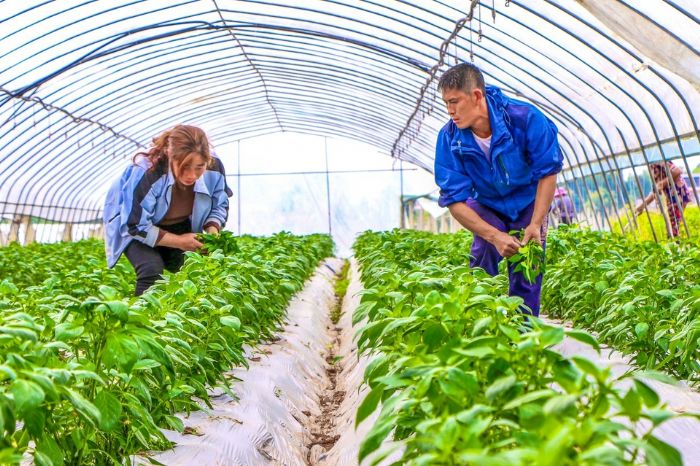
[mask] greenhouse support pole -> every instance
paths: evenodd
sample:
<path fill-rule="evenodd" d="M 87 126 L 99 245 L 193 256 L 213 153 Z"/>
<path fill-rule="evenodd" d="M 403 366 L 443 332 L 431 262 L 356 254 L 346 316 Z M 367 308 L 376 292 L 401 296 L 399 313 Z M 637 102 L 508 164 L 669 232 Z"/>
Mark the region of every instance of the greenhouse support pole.
<path fill-rule="evenodd" d="M 646 195 L 641 182 L 637 173 L 636 167 L 634 163 L 629 149 L 626 141 L 621 131 L 618 129 L 618 133 L 623 144 L 631 167 L 641 198 L 644 199 Z M 649 225 L 655 242 L 659 241 L 652 223 L 650 214 L 648 210 L 644 209 L 646 214 Z M 637 228 L 639 228 L 641 235 L 641 230 L 636 214 L 635 217 L 635 224 Z"/>
<path fill-rule="evenodd" d="M 70 242 L 72 241 L 73 223 L 67 222 L 65 223 L 64 224 L 64 228 L 62 234 L 62 239 L 60 239 L 64 242 Z"/>
<path fill-rule="evenodd" d="M 241 168 L 240 170 L 241 162 L 241 149 L 240 138 L 237 142 L 237 205 L 238 209 L 237 214 L 237 227 L 239 236 L 242 234 L 241 229 Z"/>
<path fill-rule="evenodd" d="M 399 160 L 400 169 L 399 167 L 400 177 L 400 228 L 405 230 L 405 216 L 404 211 L 405 213 L 404 204 L 404 190 L 403 167 L 403 160 Z"/>
<path fill-rule="evenodd" d="M 332 236 L 331 206 L 330 193 L 329 165 L 328 164 L 328 150 L 327 137 L 324 137 L 324 145 L 325 167 L 326 184 L 327 204 L 328 230 L 328 234 Z"/>

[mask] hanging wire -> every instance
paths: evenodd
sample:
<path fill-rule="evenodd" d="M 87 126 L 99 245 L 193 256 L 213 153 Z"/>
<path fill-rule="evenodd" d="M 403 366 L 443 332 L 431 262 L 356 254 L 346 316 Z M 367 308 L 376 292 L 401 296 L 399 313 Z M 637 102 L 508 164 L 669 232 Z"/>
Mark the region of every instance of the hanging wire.
<path fill-rule="evenodd" d="M 253 61 L 249 54 L 248 54 L 241 41 L 234 32 L 232 28 L 228 27 L 228 23 L 224 17 L 216 0 L 212 0 L 219 16 L 228 33 L 241 51 L 245 59 L 257 75 L 264 91 L 265 99 L 272 111 L 280 130 L 284 132 L 284 127 L 280 119 L 277 111 L 270 98 L 270 94 L 267 83 L 262 74 L 258 66 Z"/>
<path fill-rule="evenodd" d="M 98 122 L 91 119 L 74 115 L 69 111 L 57 106 L 44 102 L 41 98 L 36 96 L 30 97 L 26 97 L 22 95 L 18 95 L 3 87 L 0 87 L 0 91 L 17 102 L 26 102 L 34 104 L 38 103 L 42 108 L 48 112 L 59 112 L 69 117 L 77 125 L 84 123 L 88 123 L 97 126 L 105 132 L 110 132 L 116 138 L 123 139 L 131 142 L 142 149 L 146 147 L 138 141 L 130 137 L 120 133 L 111 127 L 103 123 Z M 12 119 L 14 124 L 13 129 L 16 129 L 16 118 L 17 110 L 15 110 Z M 36 109 L 33 115 L 34 121 L 33 126 L 36 126 Z M 66 131 L 65 137 L 68 136 Z"/>
<path fill-rule="evenodd" d="M 478 34 L 478 42 L 482 42 L 483 35 L 482 24 L 482 18 L 481 14 L 482 10 L 481 5 L 479 2 L 478 9 L 478 27 L 479 25 Z"/>
<path fill-rule="evenodd" d="M 400 130 L 391 150 L 391 156 L 396 157 L 403 152 L 404 148 L 410 145 L 411 141 L 410 138 L 407 143 L 403 144 L 404 138 L 408 139 L 410 135 L 409 129 L 414 125 L 419 123 L 416 118 L 424 100 L 428 89 L 436 78 L 438 72 L 449 58 L 449 46 L 465 25 L 469 21 L 473 18 L 474 10 L 478 3 L 478 0 L 471 0 L 469 14 L 456 22 L 453 30 L 447 39 L 443 41 L 439 48 L 438 62 L 430 68 L 428 78 L 420 90 L 418 99 L 415 106 L 404 127 Z"/>

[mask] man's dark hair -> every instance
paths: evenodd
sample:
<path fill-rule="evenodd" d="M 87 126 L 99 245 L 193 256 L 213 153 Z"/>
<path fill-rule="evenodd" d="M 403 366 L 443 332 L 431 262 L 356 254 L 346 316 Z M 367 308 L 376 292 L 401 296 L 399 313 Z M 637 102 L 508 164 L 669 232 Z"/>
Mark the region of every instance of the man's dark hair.
<path fill-rule="evenodd" d="M 483 75 L 479 68 L 473 64 L 469 63 L 462 63 L 452 67 L 445 72 L 441 77 L 438 84 L 438 90 L 441 91 L 448 89 L 453 90 L 461 90 L 468 92 L 476 88 L 478 88 L 485 92 L 485 84 Z"/>

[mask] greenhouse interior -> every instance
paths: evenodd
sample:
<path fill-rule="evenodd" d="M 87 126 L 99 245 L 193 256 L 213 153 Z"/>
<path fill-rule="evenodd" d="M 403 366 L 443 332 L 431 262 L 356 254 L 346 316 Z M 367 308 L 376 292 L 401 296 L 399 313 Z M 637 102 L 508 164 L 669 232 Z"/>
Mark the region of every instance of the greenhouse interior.
<path fill-rule="evenodd" d="M 482 465 L 489 466 L 700 465 L 700 3 L 696 0 L 4 0 L 0 10 L 0 465 Z"/>

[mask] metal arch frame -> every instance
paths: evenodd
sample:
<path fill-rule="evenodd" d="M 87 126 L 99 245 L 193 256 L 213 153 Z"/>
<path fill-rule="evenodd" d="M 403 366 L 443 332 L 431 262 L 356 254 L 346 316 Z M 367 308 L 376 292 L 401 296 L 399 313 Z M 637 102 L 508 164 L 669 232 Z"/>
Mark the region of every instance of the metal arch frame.
<path fill-rule="evenodd" d="M 673 120 L 670 115 L 667 108 L 665 106 L 656 96 L 644 83 L 640 81 L 635 79 L 634 81 L 636 82 L 643 88 L 652 96 L 656 98 L 657 102 L 659 102 L 659 106 L 663 109 L 673 130 L 676 135 L 676 139 L 678 139 L 678 133 L 673 122 Z M 654 127 L 653 121 L 646 112 L 646 108 L 642 105 L 633 97 L 623 90 L 623 91 L 638 107 L 644 113 L 648 120 L 651 128 L 657 141 L 660 142 L 658 136 Z M 681 102 L 683 102 L 691 118 L 694 122 L 693 116 L 689 109 L 685 100 L 670 82 L 664 78 L 660 76 L 661 79 L 664 79 L 669 86 L 676 94 Z M 601 172 L 603 173 L 614 170 L 610 166 L 608 171 L 604 170 L 603 166 L 598 153 L 594 151 L 595 154 L 601 168 Z M 547 22 L 556 26 L 547 18 L 538 13 L 534 12 L 527 8 L 524 9 L 528 10 L 532 14 L 536 15 Z M 583 45 L 587 45 L 579 36 L 568 31 L 562 31 L 573 37 L 583 44 Z M 548 40 L 548 39 L 538 32 L 533 30 L 519 21 L 513 18 L 508 17 L 513 21 L 526 27 L 535 33 Z M 631 53 L 623 47 L 616 41 L 606 36 L 604 36 L 614 44 L 619 47 L 623 50 L 629 53 Z M 630 124 L 634 131 L 639 141 L 639 145 L 642 145 L 640 136 L 639 135 L 634 124 Z M 690 171 L 687 165 L 687 160 L 683 151 L 682 146 L 678 140 L 678 144 L 683 156 L 684 160 L 686 164 L 686 168 Z M 603 54 L 594 47 L 588 46 L 592 50 L 596 52 L 599 56 L 607 58 L 606 55 Z M 579 18 L 574 15 L 572 15 L 580 22 L 585 24 L 591 28 L 591 26 L 580 18 Z M 631 77 L 632 77 L 630 73 L 625 70 L 617 65 L 618 64 L 612 63 L 618 68 L 625 72 Z M 598 95 L 600 95 L 610 102 L 610 100 L 602 93 L 598 92 Z M 611 199 L 614 200 L 615 198 L 613 191 L 609 189 L 611 195 Z M 621 110 L 621 113 L 627 117 L 626 113 L 619 108 L 616 104 L 614 104 L 617 108 Z M 586 156 L 586 163 L 590 164 L 590 159 Z M 591 166 L 591 176 L 595 176 Z M 556 5 L 557 8 L 562 9 L 559 5 Z M 602 134 L 605 135 L 605 131 L 601 131 Z M 607 140 L 607 135 L 605 137 L 609 145 L 609 140 Z M 607 185 L 607 180 L 604 176 L 604 179 Z M 617 87 L 622 90 L 620 87 L 613 83 Z M 627 145 L 626 140 L 623 144 Z M 473 46 L 474 45 L 478 45 L 471 42 Z M 566 70 L 567 72 L 572 73 L 570 71 Z M 599 30 L 598 33 L 602 34 Z M 550 57 L 544 57 L 548 59 Z M 601 149 L 598 147 L 599 151 Z M 493 28 L 497 30 L 497 28 Z"/>
<path fill-rule="evenodd" d="M 639 109 L 643 111 L 647 117 L 650 127 L 653 128 L 653 120 L 648 115 L 643 105 L 642 105 L 632 96 L 618 85 L 596 70 L 588 64 L 579 59 L 563 49 L 563 48 L 549 39 L 538 31 L 536 31 L 532 28 L 524 24 L 520 21 L 504 13 L 500 13 L 505 16 L 515 23 L 529 30 L 533 33 L 541 37 L 552 44 L 579 61 L 585 65 L 590 69 L 616 87 L 624 93 L 637 105 Z M 579 41 L 582 45 L 587 47 L 602 57 L 607 57 L 595 48 L 589 46 L 578 36 L 567 31 L 561 30 L 565 33 Z M 496 28 L 493 28 L 524 46 L 530 48 L 534 53 L 539 53 L 518 39 L 507 33 Z M 528 8 L 522 7 L 527 11 L 537 16 L 551 24 L 555 25 L 549 21 L 549 19 L 536 12 L 534 12 Z M 542 56 L 556 66 L 562 67 L 561 65 L 547 56 Z M 630 124 L 639 139 L 639 143 L 641 146 L 641 138 L 636 130 L 635 124 Z M 623 71 L 625 71 L 628 76 L 632 77 L 632 75 L 616 64 L 611 62 L 614 66 Z M 603 97 L 610 102 L 610 100 L 603 94 L 593 89 L 592 90 Z M 614 104 L 621 112 L 622 114 L 626 116 L 624 111 L 618 106 Z M 611 39 L 608 39 L 614 44 L 619 46 L 619 43 Z M 471 45 L 474 45 L 480 48 L 480 45 L 469 41 Z M 565 67 L 564 70 L 570 74 L 574 74 Z M 525 56 L 520 55 L 523 60 L 528 61 Z M 650 95 L 654 95 L 654 94 L 647 89 Z M 684 100 L 681 98 L 679 94 L 679 99 Z M 589 84 L 584 82 L 587 86 Z M 639 82 L 636 78 L 635 81 Z"/>
<path fill-rule="evenodd" d="M 97 48 L 86 54 L 79 60 L 74 61 L 41 79 L 22 88 L 17 92 L 22 94 L 41 85 L 44 82 L 59 75 L 75 66 L 114 52 L 110 50 L 96 54 L 92 54 L 106 45 L 137 32 L 154 29 L 158 27 L 169 27 L 182 24 L 172 21 L 153 24 L 122 33 L 115 37 L 111 37 L 100 41 L 95 41 L 72 50 L 66 53 L 70 54 L 86 48 L 93 45 L 100 44 Z M 204 25 L 209 28 L 218 29 L 237 29 L 247 27 L 245 26 L 260 28 L 268 27 L 274 29 L 284 29 L 288 30 L 292 29 L 301 30 L 297 28 L 286 28 L 278 26 L 250 23 L 244 23 L 238 22 L 233 26 L 218 26 L 214 23 L 202 21 L 190 21 L 189 23 Z M 153 40 L 199 29 L 195 27 L 185 29 L 163 34 L 159 36 L 147 38 L 120 46 L 118 50 L 124 49 L 143 42 Z M 392 52 L 385 48 L 381 48 L 369 43 L 334 36 L 338 39 L 357 44 L 369 49 L 381 50 L 390 55 L 396 55 Z M 430 44 L 428 44 L 402 34 L 395 33 L 386 28 L 382 28 L 368 23 L 364 23 L 372 28 L 381 30 L 398 35 L 410 41 L 416 42 L 430 48 Z M 314 21 L 307 21 L 307 23 L 318 25 L 319 24 L 340 30 L 357 33 L 357 31 L 342 27 Z M 138 17 L 153 13 L 163 9 L 157 9 L 124 18 L 122 18 L 107 25 L 112 25 L 130 18 Z M 378 41 L 390 44 L 421 54 L 423 53 L 418 51 L 397 43 L 391 40 L 384 39 Z M 336 15 L 317 10 L 309 10 L 327 16 L 343 18 L 349 21 L 362 22 L 340 15 Z M 297 19 L 278 15 L 266 15 L 266 18 L 272 18 L 286 20 L 294 20 Z M 324 37 L 328 35 L 317 31 L 308 30 L 304 31 L 309 35 L 316 35 Z M 73 39 L 88 32 L 91 32 L 99 28 L 94 28 L 69 38 Z M 405 56 L 405 61 L 415 64 L 420 63 Z M 40 51 L 39 54 L 51 49 L 57 45 L 53 45 Z M 428 32 L 418 27 L 404 23 L 408 26 L 421 30 L 429 34 Z M 38 40 L 55 31 L 55 30 L 34 39 Z M 0 70 L 0 74 L 5 73 L 13 67 Z M 236 10 L 224 9 L 228 13 L 236 13 Z M 364 34 L 375 39 L 381 39 L 373 35 Z M 76 23 L 72 23 L 57 29 L 59 30 Z M 250 3 L 263 3 L 250 0 Z M 8 53 L 18 50 L 17 47 Z M 40 64 L 42 66 L 51 61 Z M 166 8 L 173 8 L 172 5 Z M 186 17 L 191 17 L 194 15 L 190 15 Z"/>
<path fill-rule="evenodd" d="M 580 112 L 588 117 L 594 125 L 598 127 L 600 131 L 604 136 L 609 147 L 611 148 L 610 142 L 605 135 L 605 131 L 603 131 L 601 126 L 597 124 L 596 119 L 583 107 L 573 102 L 572 103 Z M 555 89 L 550 85 L 537 77 L 533 76 L 534 81 L 538 83 L 542 83 L 556 94 L 558 94 L 562 97 L 566 97 L 562 93 Z M 498 56 L 502 59 L 517 69 L 524 71 L 526 71 L 525 69 L 513 64 L 511 61 L 504 57 Z M 506 75 L 519 82 L 527 88 L 532 89 L 530 85 L 526 84 L 519 79 L 515 78 L 509 73 L 505 73 Z M 521 54 L 519 52 L 507 49 L 507 51 L 517 56 L 527 62 L 527 59 Z M 493 66 L 494 70 L 501 70 L 498 66 L 489 59 L 484 57 L 483 60 Z M 577 122 L 576 125 L 577 128 L 582 129 L 577 119 L 568 114 L 568 112 L 565 112 L 569 118 L 567 118 L 571 121 Z M 607 183 L 607 178 L 605 181 L 612 199 L 614 200 L 613 190 L 609 186 Z M 589 135 L 587 135 L 592 144 L 592 146 L 596 144 L 594 139 Z M 586 162 L 590 164 L 588 157 L 583 157 L 588 161 Z M 565 69 L 570 75 L 572 73 Z M 634 127 L 631 121 L 630 126 Z M 548 59 L 550 57 L 544 57 Z M 610 224 L 609 220 L 607 224 Z M 493 74 L 496 76 L 496 73 Z M 621 113 L 625 113 L 621 111 Z M 578 162 L 578 156 L 577 159 Z"/>
<path fill-rule="evenodd" d="M 88 143 L 90 142 L 89 140 Z"/>
<path fill-rule="evenodd" d="M 210 115 L 210 119 L 216 119 L 219 113 L 229 114 L 228 109 L 224 107 L 217 112 L 208 112 L 206 107 L 200 107 L 192 110 L 199 112 L 205 112 Z M 72 185 L 64 185 L 64 191 L 72 192 L 76 192 L 78 190 L 74 190 Z M 76 179 L 80 179 L 84 178 L 82 172 L 78 173 L 79 177 L 76 177 Z M 76 152 L 76 156 L 78 159 L 82 158 L 82 154 Z M 379 124 L 373 126 L 372 128 L 376 129 L 378 125 L 381 126 L 381 122 L 378 122 Z M 368 128 L 367 136 L 368 135 L 377 133 L 370 133 Z M 86 173 L 92 178 L 93 173 Z M 57 192 L 57 196 L 59 196 L 59 198 L 65 194 L 62 195 Z M 237 106 L 238 104 L 234 102 L 231 105 Z M 68 161 L 66 163 L 70 165 L 71 161 Z M 214 103 L 210 105 L 219 105 Z M 63 202 L 67 202 L 67 200 Z"/>
<path fill-rule="evenodd" d="M 677 5 L 676 1 L 674 0 L 665 0 L 665 2 L 688 18 L 692 20 L 695 19 L 690 13 L 683 8 Z"/>
<path fill-rule="evenodd" d="M 634 80 L 644 89 L 658 102 L 660 108 L 664 111 L 673 132 L 673 137 L 676 142 L 689 174 L 691 173 L 683 145 L 680 140 L 681 136 L 679 134 L 674 121 L 666 105 L 645 83 L 640 80 Z M 653 67 L 648 67 L 651 72 L 666 83 L 684 105 L 695 130 L 696 135 L 700 142 L 700 132 L 692 112 L 691 112 L 687 102 L 674 85 Z M 602 31 L 593 25 L 576 15 L 571 14 L 576 20 L 594 30 L 599 34 L 617 45 L 624 51 L 638 61 L 643 62 L 638 56 L 622 44 L 605 35 Z M 664 163 L 668 161 L 666 156 L 664 147 L 654 124 L 650 124 L 657 145 Z M 648 168 L 649 162 L 643 145 L 640 140 L 641 153 L 644 157 L 645 163 Z M 687 234 L 689 235 L 688 227 L 684 216 L 681 217 Z M 698 195 L 697 190 L 693 189 L 696 201 L 700 206 L 700 199 Z M 623 68 L 618 66 L 621 70 L 631 77 L 631 74 Z M 640 106 L 649 120 L 651 121 L 644 107 Z M 690 176 L 691 182 L 695 188 L 692 176 Z M 672 184 L 675 192 L 675 184 Z M 614 153 L 611 148 L 610 153 Z M 601 54 L 605 59 L 607 57 Z M 558 4 L 556 8 L 560 8 Z"/>
<path fill-rule="evenodd" d="M 135 0 L 130 3 L 119 5 L 118 7 L 100 11 L 99 13 L 88 16 L 84 16 L 75 21 L 63 25 L 36 37 L 9 51 L 7 54 L 0 56 L 0 60 L 8 54 L 15 52 L 24 47 L 42 39 L 54 33 L 74 26 L 88 19 L 119 9 L 126 8 L 131 5 L 141 3 L 141 0 Z M 128 21 L 135 18 L 174 8 L 191 3 L 196 3 L 196 0 L 186 0 L 176 5 L 172 5 L 162 8 L 158 8 L 134 15 L 121 17 L 115 21 L 109 22 L 93 28 L 85 30 L 68 38 L 67 40 L 72 40 L 87 34 L 98 31 L 107 24 L 108 26 Z M 137 28 L 120 34 L 116 37 L 106 38 L 102 40 L 85 43 L 80 47 L 69 51 L 68 54 L 77 52 L 82 49 L 94 45 L 98 45 L 110 39 L 114 40 L 144 29 L 145 28 Z M 93 3 L 89 1 L 79 5 L 60 12 L 63 13 Z M 37 54 L 45 53 L 60 44 L 54 44 L 39 51 Z M 47 19 L 46 17 L 30 24 L 28 27 L 33 27 Z M 196 24 L 210 24 L 210 23 L 202 21 L 197 21 Z M 200 16 L 197 14 L 185 16 L 184 18 Z M 180 18 L 175 18 L 170 20 L 175 24 Z M 161 23 L 154 23 L 160 26 L 166 26 L 169 24 Z M 0 73 L 3 73 L 12 68 L 4 69 Z M 51 17 L 56 16 L 56 14 L 49 16 Z M 24 60 L 17 63 L 21 64 Z M 44 62 L 43 65 L 49 62 Z"/>
<path fill-rule="evenodd" d="M 588 134 L 587 138 L 588 137 L 591 142 L 592 151 L 598 160 L 598 165 L 600 169 L 600 173 L 612 172 L 614 170 L 611 166 L 611 163 L 608 157 L 603 157 L 606 161 L 609 170 L 606 170 L 600 157 L 599 156 L 599 152 L 605 153 L 598 145 Z M 680 137 L 674 122 L 669 113 L 668 108 L 661 103 L 661 107 L 669 120 L 670 124 L 675 135 L 675 140 L 678 146 L 682 153 L 682 155 L 687 167 L 687 160 L 685 156 L 683 144 L 680 141 Z M 695 122 L 693 113 L 689 111 L 687 101 L 681 97 L 672 82 L 668 81 L 663 75 L 657 74 L 658 78 L 664 80 L 668 86 L 674 90 L 679 97 L 680 101 L 685 105 L 689 115 L 697 129 L 697 126 Z M 629 96 L 632 101 L 638 106 L 642 109 L 649 122 L 651 127 L 653 128 L 652 120 L 646 112 L 646 107 L 642 105 L 633 97 Z M 627 147 L 628 136 L 623 135 L 623 133 L 617 127 L 618 136 L 622 142 L 625 146 L 626 152 L 629 156 L 629 150 Z M 581 149 L 583 150 L 584 158 L 589 166 L 591 171 L 591 175 L 595 180 L 595 171 L 591 167 L 591 161 L 586 155 L 587 153 L 585 149 Z M 664 147 L 661 145 L 661 141 L 659 141 L 658 134 L 654 131 L 662 158 L 666 159 L 665 151 Z M 31 112 L 31 106 L 25 106 L 23 110 L 27 112 L 27 114 Z M 606 141 L 610 147 L 610 142 L 605 133 L 601 128 L 601 132 L 605 137 Z M 640 140 L 639 134 L 636 130 L 635 125 L 631 125 L 634 130 L 635 135 Z M 82 134 L 83 132 L 82 127 L 81 129 L 77 129 L 72 132 Z M 616 158 L 613 162 L 617 167 L 616 171 L 620 171 Z M 579 169 L 583 174 L 581 162 L 577 160 Z M 637 80 L 634 81 L 641 84 L 644 88 L 648 90 L 645 84 Z M 543 18 L 550 24 L 555 24 L 547 18 Z M 423 147 L 424 143 L 420 141 L 415 142 Z M 642 146 L 642 153 L 646 159 L 646 154 Z M 572 148 L 572 154 L 576 155 L 577 151 Z M 629 119 L 625 112 L 620 112 L 624 115 Z M 150 14 L 154 10 L 150 10 L 152 11 L 144 14 Z M 600 93 L 598 94 L 604 97 L 604 94 Z M 651 91 L 648 91 L 653 95 L 655 94 Z M 585 114 L 590 117 L 586 112 L 582 112 Z M 573 167 L 570 167 L 572 172 L 573 172 Z M 252 2 L 255 3 L 262 3 L 260 2 Z M 371 13 L 376 14 L 376 11 Z M 483 5 L 487 8 L 489 6 Z M 85 97 L 90 96 L 89 95 L 83 96 Z M 603 55 L 599 53 L 599 55 L 605 56 Z M 572 73 L 567 70 L 568 73 Z M 97 136 L 93 140 L 97 139 Z M 417 8 L 414 4 L 413 6 Z M 599 129 L 601 127 L 598 125 Z M 534 84 L 537 86 L 537 83 Z"/>
<path fill-rule="evenodd" d="M 129 84 L 130 86 L 137 85 L 142 81 L 131 81 Z M 157 84 L 157 81 L 156 83 L 152 83 L 152 85 Z"/>
<path fill-rule="evenodd" d="M 659 106 L 664 112 L 668 120 L 673 132 L 673 138 L 676 142 L 689 174 L 691 171 L 687 164 L 687 159 L 683 145 L 680 140 L 682 136 L 679 133 L 667 107 L 663 102 L 646 84 L 639 80 L 635 80 L 659 103 Z M 695 135 L 700 143 L 700 131 L 697 121 L 686 100 L 671 81 L 653 67 L 648 67 L 655 76 L 665 82 L 683 104 L 695 131 Z M 662 143 L 663 142 L 659 137 L 653 124 L 651 126 L 655 139 L 655 143 L 659 148 L 663 160 L 667 161 Z M 607 36 L 604 36 L 615 43 L 623 50 L 638 61 L 643 62 L 640 58 L 630 50 Z M 593 29 L 598 33 L 603 35 L 602 31 L 577 16 L 573 15 L 578 21 Z M 648 166 L 648 161 L 644 152 L 645 145 L 640 142 L 639 146 L 645 158 L 645 162 Z M 644 107 L 640 105 L 646 116 L 651 121 Z M 700 200 L 695 192 L 696 201 L 700 206 Z M 632 75 L 621 67 L 618 67 L 630 76 Z"/>
<path fill-rule="evenodd" d="M 657 22 L 650 17 L 633 6 L 625 2 L 624 5 L 631 10 L 640 16 L 644 18 L 655 25 L 662 30 L 700 56 L 700 50 L 696 49 L 693 45 L 687 42 L 683 38 L 679 37 L 672 31 L 660 23 Z M 684 9 L 676 8 L 672 3 L 667 0 L 666 3 L 668 3 L 677 10 L 683 12 L 687 17 L 687 13 Z"/>

